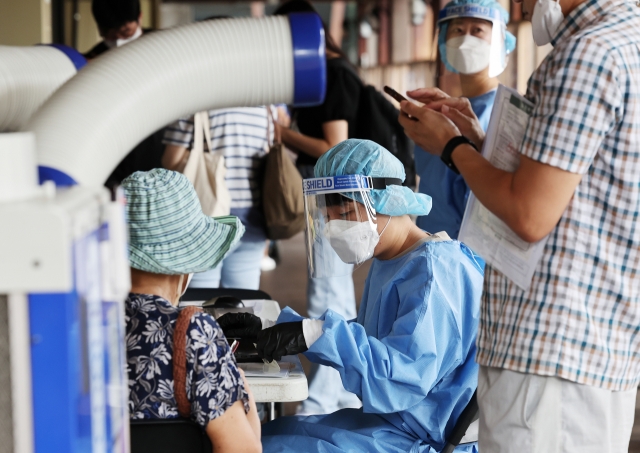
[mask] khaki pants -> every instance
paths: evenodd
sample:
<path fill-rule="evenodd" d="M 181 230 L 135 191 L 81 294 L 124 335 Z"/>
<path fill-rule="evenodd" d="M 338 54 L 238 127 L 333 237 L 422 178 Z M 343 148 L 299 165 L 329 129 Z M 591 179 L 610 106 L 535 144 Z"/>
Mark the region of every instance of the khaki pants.
<path fill-rule="evenodd" d="M 617 392 L 578 384 L 559 378 L 534 375 L 481 366 L 479 371 L 478 388 L 478 399 L 480 411 L 479 452 L 487 453 L 627 453 L 635 412 L 636 389 Z"/>

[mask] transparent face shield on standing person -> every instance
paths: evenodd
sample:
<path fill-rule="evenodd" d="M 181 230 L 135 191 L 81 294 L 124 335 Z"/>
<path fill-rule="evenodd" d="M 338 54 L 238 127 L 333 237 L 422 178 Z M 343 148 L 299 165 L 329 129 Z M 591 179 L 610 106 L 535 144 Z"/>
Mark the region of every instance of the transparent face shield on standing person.
<path fill-rule="evenodd" d="M 489 7 L 472 4 L 445 7 L 440 13 L 438 23 L 440 28 L 439 35 L 439 49 L 441 58 L 448 70 L 455 73 L 470 74 L 475 74 L 488 68 L 488 77 L 495 77 L 503 72 L 507 65 L 506 32 L 506 25 L 499 10 Z M 479 20 L 488 22 L 485 27 L 476 26 L 472 23 L 465 23 L 464 18 Z"/>
<path fill-rule="evenodd" d="M 388 178 L 375 178 L 359 175 L 340 176 L 305 179 L 303 183 L 306 221 L 306 243 L 309 275 L 314 278 L 325 278 L 344 275 L 348 268 L 340 263 L 352 264 L 357 267 L 372 257 L 382 232 L 378 233 L 378 219 L 370 195 L 372 188 L 382 180 L 382 184 L 390 183 L 397 184 L 402 183 Z"/>

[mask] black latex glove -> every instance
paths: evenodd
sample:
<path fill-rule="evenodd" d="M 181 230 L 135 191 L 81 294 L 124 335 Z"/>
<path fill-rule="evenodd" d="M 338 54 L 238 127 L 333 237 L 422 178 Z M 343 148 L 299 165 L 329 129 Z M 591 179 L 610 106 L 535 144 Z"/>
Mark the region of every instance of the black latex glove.
<path fill-rule="evenodd" d="M 228 313 L 217 319 L 217 321 L 227 338 L 232 338 L 236 337 L 243 338 L 255 338 L 262 329 L 262 322 L 260 318 L 250 313 Z"/>
<path fill-rule="evenodd" d="M 302 326 L 302 321 L 297 322 L 282 323 L 263 330 L 258 335 L 257 351 L 260 357 L 265 358 L 269 361 L 275 360 L 279 360 L 286 355 L 292 355 L 304 352 L 308 349 L 304 338 Z"/>

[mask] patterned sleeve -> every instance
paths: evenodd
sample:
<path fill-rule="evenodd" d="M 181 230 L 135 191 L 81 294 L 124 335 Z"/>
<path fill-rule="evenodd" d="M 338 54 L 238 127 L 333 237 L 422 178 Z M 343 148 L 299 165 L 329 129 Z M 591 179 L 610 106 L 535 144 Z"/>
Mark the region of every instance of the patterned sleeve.
<path fill-rule="evenodd" d="M 167 127 L 164 134 L 163 141 L 162 141 L 164 145 L 176 145 L 185 147 L 191 150 L 193 142 L 194 120 L 193 116 L 190 117 L 182 118 Z"/>
<path fill-rule="evenodd" d="M 223 332 L 213 317 L 204 313 L 197 313 L 192 317 L 189 327 L 187 338 L 187 376 L 186 381 L 188 398 L 191 403 L 192 418 L 205 429 L 208 422 L 220 416 L 232 405 L 239 400 L 243 401 L 245 412 L 249 412 L 249 400 L 235 360 Z"/>
<path fill-rule="evenodd" d="M 585 174 L 590 166 L 605 137 L 616 125 L 620 118 L 623 99 L 618 82 L 618 70 L 611 53 L 605 45 L 595 44 L 588 36 L 568 42 L 545 62 L 544 72 L 538 75 L 539 81 L 534 83 L 537 93 L 534 97 L 535 107 L 529 122 L 521 150 L 522 154 L 534 160 L 577 174 Z"/>

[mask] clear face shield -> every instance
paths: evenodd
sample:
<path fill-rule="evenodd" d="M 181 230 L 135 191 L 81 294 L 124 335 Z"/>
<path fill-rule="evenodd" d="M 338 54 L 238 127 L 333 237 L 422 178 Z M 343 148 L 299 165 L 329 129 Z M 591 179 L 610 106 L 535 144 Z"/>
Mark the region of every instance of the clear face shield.
<path fill-rule="evenodd" d="M 314 278 L 324 278 L 345 275 L 351 272 L 351 267 L 345 264 L 360 265 L 372 257 L 380 236 L 378 232 L 378 218 L 370 195 L 372 189 L 386 187 L 386 183 L 398 183 L 387 178 L 375 178 L 359 175 L 340 176 L 305 179 L 303 183 L 306 223 L 306 241 L 309 275 Z"/>
<path fill-rule="evenodd" d="M 488 68 L 488 77 L 495 77 L 502 73 L 507 66 L 506 31 L 506 25 L 498 9 L 471 4 L 444 8 L 440 13 L 438 23 L 440 27 L 439 38 L 439 48 L 442 60 L 448 69 L 457 73 L 470 75 L 475 74 Z"/>

